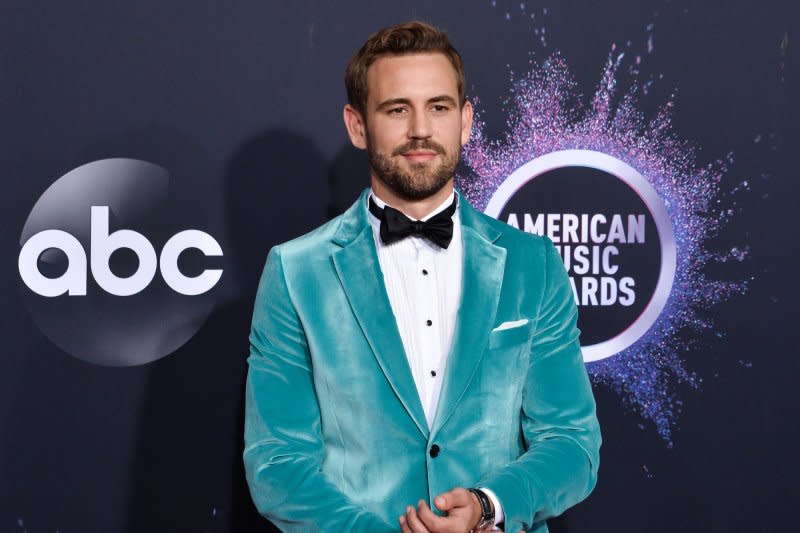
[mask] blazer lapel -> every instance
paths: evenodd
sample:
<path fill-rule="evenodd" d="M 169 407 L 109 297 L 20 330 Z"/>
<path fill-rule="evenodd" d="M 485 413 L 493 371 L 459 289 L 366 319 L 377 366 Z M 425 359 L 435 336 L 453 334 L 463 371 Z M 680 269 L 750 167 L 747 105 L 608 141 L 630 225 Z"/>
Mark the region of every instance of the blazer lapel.
<path fill-rule="evenodd" d="M 500 296 L 507 250 L 494 244 L 501 234 L 484 221 L 474 209 L 461 196 L 460 201 L 460 214 L 462 223 L 463 259 L 462 297 L 457 316 L 457 321 L 447 365 L 440 398 L 430 437 L 432 439 L 454 411 L 471 380 L 482 358 L 491 328 L 494 323 Z"/>
<path fill-rule="evenodd" d="M 343 247 L 332 255 L 336 271 L 357 320 L 382 370 L 396 395 L 425 438 L 429 437 L 429 430 L 423 408 L 417 391 L 387 294 L 370 224 L 367 219 L 366 190 L 344 215 L 334 241 Z"/>

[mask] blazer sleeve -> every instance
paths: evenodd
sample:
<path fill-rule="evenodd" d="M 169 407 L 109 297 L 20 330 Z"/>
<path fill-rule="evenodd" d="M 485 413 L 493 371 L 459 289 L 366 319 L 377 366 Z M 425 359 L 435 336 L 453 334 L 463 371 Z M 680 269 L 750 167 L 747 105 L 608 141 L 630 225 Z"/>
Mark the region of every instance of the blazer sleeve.
<path fill-rule="evenodd" d="M 577 311 L 572 289 L 561 259 L 550 241 L 546 240 L 543 295 L 532 342 L 531 356 L 522 398 L 522 428 L 526 450 L 519 458 L 502 468 L 491 473 L 478 484 L 495 491 L 505 515 L 505 531 L 531 530 L 535 524 L 557 515 L 585 498 L 595 486 L 599 464 L 600 430 L 595 410 L 595 403 L 580 349 Z"/>
<path fill-rule="evenodd" d="M 285 531 L 397 531 L 379 517 L 355 504 L 328 479 L 321 469 L 325 449 L 321 431 L 320 412 L 312 378 L 310 353 L 302 325 L 290 297 L 278 247 L 270 251 L 257 292 L 251 329 L 246 388 L 244 453 L 243 457 L 247 480 L 252 498 L 259 512 Z"/>

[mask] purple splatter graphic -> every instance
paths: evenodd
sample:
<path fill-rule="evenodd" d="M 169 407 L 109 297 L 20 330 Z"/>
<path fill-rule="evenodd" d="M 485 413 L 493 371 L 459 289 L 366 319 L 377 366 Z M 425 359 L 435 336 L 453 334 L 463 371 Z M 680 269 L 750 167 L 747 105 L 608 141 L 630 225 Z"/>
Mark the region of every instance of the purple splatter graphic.
<path fill-rule="evenodd" d="M 625 53 L 612 48 L 598 87 L 588 106 L 583 102 L 565 61 L 557 52 L 541 65 L 531 61 L 530 72 L 518 79 L 512 74 L 506 133 L 502 139 L 489 141 L 484 134 L 485 124 L 477 113 L 471 141 L 463 150 L 467 171 L 457 179 L 459 188 L 476 207 L 483 209 L 502 182 L 517 169 L 533 159 L 552 152 L 571 149 L 595 150 L 614 157 L 630 165 L 645 177 L 666 205 L 676 239 L 677 268 L 672 290 L 665 307 L 654 324 L 638 341 L 614 356 L 587 364 L 588 371 L 594 383 L 605 385 L 619 394 L 626 408 L 651 421 L 669 448 L 682 404 L 676 394 L 676 385 L 683 384 L 697 389 L 702 380 L 688 369 L 681 355 L 692 352 L 692 339 L 699 332 L 712 330 L 712 321 L 702 312 L 732 296 L 746 291 L 746 282 L 728 282 L 709 279 L 704 267 L 711 262 L 742 261 L 747 254 L 747 248 L 733 248 L 724 253 L 711 252 L 705 245 L 735 213 L 723 205 L 720 183 L 733 156 L 702 166 L 696 162 L 696 148 L 673 133 L 671 122 L 675 99 L 673 94 L 649 121 L 637 107 L 639 99 L 648 92 L 653 80 L 641 83 L 637 79 L 642 57 L 635 57 L 626 74 L 633 81 L 623 94 L 618 94 Z M 647 42 L 647 53 L 653 52 L 651 34 Z"/>

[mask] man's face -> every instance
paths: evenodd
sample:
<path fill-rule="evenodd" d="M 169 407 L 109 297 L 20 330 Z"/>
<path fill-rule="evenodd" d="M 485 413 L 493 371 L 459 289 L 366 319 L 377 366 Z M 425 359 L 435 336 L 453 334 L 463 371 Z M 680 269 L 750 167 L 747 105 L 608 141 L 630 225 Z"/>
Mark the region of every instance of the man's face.
<path fill-rule="evenodd" d="M 407 200 L 417 200 L 430 197 L 442 189 L 453 178 L 460 154 L 461 147 L 468 139 L 471 126 L 472 110 L 469 103 L 460 108 L 455 69 L 445 55 L 438 52 L 382 57 L 370 66 L 367 77 L 368 96 L 366 110 L 364 138 L 373 176 L 398 196 Z"/>

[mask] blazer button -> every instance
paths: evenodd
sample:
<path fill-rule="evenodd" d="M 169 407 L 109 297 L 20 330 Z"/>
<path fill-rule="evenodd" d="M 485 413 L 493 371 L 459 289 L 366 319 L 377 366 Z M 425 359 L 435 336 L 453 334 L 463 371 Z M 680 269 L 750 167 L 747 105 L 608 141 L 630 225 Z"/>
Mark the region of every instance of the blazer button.
<path fill-rule="evenodd" d="M 430 449 L 429 453 L 432 458 L 436 458 L 439 454 L 440 450 L 440 448 L 437 444 L 433 444 Z"/>

